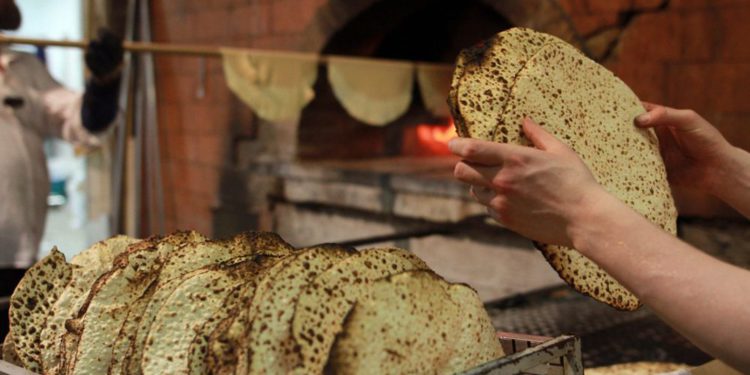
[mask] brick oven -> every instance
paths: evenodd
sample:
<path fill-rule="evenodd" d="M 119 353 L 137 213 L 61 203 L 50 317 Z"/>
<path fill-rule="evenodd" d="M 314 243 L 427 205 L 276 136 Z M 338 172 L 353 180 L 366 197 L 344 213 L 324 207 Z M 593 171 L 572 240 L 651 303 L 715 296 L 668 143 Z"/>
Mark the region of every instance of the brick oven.
<path fill-rule="evenodd" d="M 393 245 L 411 250 L 424 259 L 437 271 L 450 279 L 466 282 L 477 288 L 484 299 L 489 300 L 561 282 L 528 241 L 483 220 L 484 208 L 472 201 L 466 188 L 452 178 L 452 170 L 457 160 L 448 153 L 446 143 L 453 136 L 451 118 L 437 118 L 425 110 L 415 86 L 414 97 L 407 113 L 383 127 L 369 126 L 348 115 L 334 96 L 326 78 L 326 69 L 321 67 L 315 88 L 316 98 L 304 109 L 298 122 L 286 125 L 294 129 L 295 137 L 282 140 L 296 146 L 282 157 L 283 161 L 253 162 L 251 178 L 264 182 L 251 186 L 250 191 L 259 190 L 259 185 L 272 183 L 266 216 L 270 227 L 292 243 L 301 246 L 331 241 L 340 242 L 359 240 L 361 245 Z M 460 50 L 515 24 L 490 3 L 479 1 L 445 2 L 385 0 L 374 2 L 355 13 L 338 13 L 340 25 L 322 38 L 320 53 L 327 54 L 452 64 Z M 520 279 L 513 270 L 523 269 L 525 277 Z"/>
<path fill-rule="evenodd" d="M 484 209 L 471 200 L 465 187 L 450 177 L 455 160 L 439 145 L 450 119 L 434 117 L 424 109 L 416 90 L 408 112 L 385 127 L 370 127 L 350 117 L 333 96 L 322 67 L 315 87 L 316 99 L 305 108 L 299 120 L 272 123 L 259 119 L 227 90 L 218 61 L 158 56 L 157 61 L 159 116 L 165 176 L 167 229 L 195 229 L 216 237 L 246 229 L 274 230 L 296 246 L 357 240 L 361 246 L 390 244 L 412 250 L 445 277 L 470 283 L 487 302 L 559 283 L 559 279 L 528 241 L 481 218 Z M 643 99 L 697 110 L 739 147 L 750 149 L 746 127 L 750 119 L 750 45 L 746 43 L 750 5 L 747 1 L 673 0 L 484 0 L 431 2 L 424 0 L 220 0 L 208 2 L 187 0 L 153 0 L 154 39 L 165 42 L 216 44 L 241 47 L 452 63 L 458 50 L 512 25 L 529 27 L 561 37 L 615 72 Z M 682 215 L 678 224 L 681 238 L 736 265 L 750 266 L 747 222 L 711 198 L 682 189 L 675 192 Z M 563 327 L 584 337 L 584 350 L 626 352 L 606 347 L 612 336 L 630 335 L 636 322 L 649 321 L 648 339 L 678 337 L 647 311 L 612 318 L 612 310 L 598 305 L 586 310 L 572 303 L 554 314 L 576 317 L 583 330 Z M 535 334 L 548 332 L 536 326 L 508 325 L 513 318 L 491 307 L 497 326 Z M 586 330 L 600 330 L 603 321 L 616 322 L 615 328 L 588 335 Z M 543 316 L 546 312 L 531 305 L 523 316 Z M 535 293 L 505 302 L 533 301 Z M 668 347 L 670 342 L 654 341 L 653 346 Z M 653 358 L 666 352 L 647 350 Z M 650 336 L 653 329 L 667 334 Z M 672 357 L 688 363 L 688 357 Z M 195 95 L 203 87 L 204 96 Z"/>
<path fill-rule="evenodd" d="M 157 62 L 160 120 L 164 151 L 167 229 L 192 228 L 218 236 L 254 228 L 277 231 L 297 246 L 329 241 L 343 241 L 408 232 L 425 234 L 484 212 L 467 196 L 467 189 L 453 180 L 450 173 L 455 160 L 420 140 L 420 132 L 445 137 L 440 127 L 432 128 L 424 124 L 447 126 L 449 119 L 432 117 L 423 107 L 416 91 L 408 112 L 385 127 L 370 127 L 348 116 L 333 96 L 322 67 L 315 88 L 317 98 L 305 108 L 299 121 L 269 123 L 259 119 L 228 92 L 218 61 L 159 56 Z M 701 101 L 681 88 L 680 82 L 691 82 L 691 87 L 712 88 L 731 98 L 744 82 L 741 75 L 746 47 L 737 43 L 741 31 L 724 25 L 743 23 L 739 17 L 750 9 L 740 1 L 713 6 L 701 1 L 629 1 L 603 2 L 563 0 L 487 0 L 430 2 L 423 0 L 276 0 L 198 2 L 186 1 L 153 1 L 154 34 L 157 41 L 181 43 L 210 43 L 232 46 L 450 63 L 460 49 L 510 26 L 526 26 L 556 35 L 572 43 L 619 74 L 642 98 L 676 106 L 687 105 L 698 109 L 743 148 L 750 144 L 737 126 L 748 119 L 740 101 Z M 425 236 L 402 237 L 390 243 L 413 250 L 446 276 L 473 284 L 487 300 L 559 282 L 557 278 L 527 241 L 494 226 L 472 221 L 469 230 Z M 696 199 L 687 192 L 680 208 L 696 219 L 684 218 L 680 227 L 684 237 L 718 251 L 737 247 L 745 224 L 733 220 L 704 222 L 700 217 L 727 216 L 727 210 L 709 199 Z M 695 74 L 702 65 L 707 68 L 707 77 Z M 721 235 L 704 229 L 718 225 Z M 524 277 L 519 279 L 513 270 L 524 269 Z M 200 86 L 206 95 L 195 95 Z M 720 70 L 723 65 L 737 69 Z"/>

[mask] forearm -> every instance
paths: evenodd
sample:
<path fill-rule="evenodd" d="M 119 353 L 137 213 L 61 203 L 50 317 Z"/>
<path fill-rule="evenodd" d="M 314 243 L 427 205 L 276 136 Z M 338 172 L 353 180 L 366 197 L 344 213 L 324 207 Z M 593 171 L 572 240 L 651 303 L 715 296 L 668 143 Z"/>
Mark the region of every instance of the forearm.
<path fill-rule="evenodd" d="M 726 160 L 721 167 L 716 169 L 713 173 L 712 182 L 709 190 L 716 196 L 734 208 L 746 217 L 750 218 L 750 153 L 739 148 L 732 147 L 725 159 Z"/>
<path fill-rule="evenodd" d="M 746 372 L 750 371 L 750 359 L 745 355 L 750 347 L 750 285 L 750 272 L 719 261 L 701 252 L 658 228 L 620 202 L 613 198 L 604 200 L 591 212 L 583 214 L 589 217 L 579 220 L 583 224 L 574 230 L 572 235 L 575 247 L 603 268 L 640 298 L 643 303 L 679 332 L 705 351 Z"/>

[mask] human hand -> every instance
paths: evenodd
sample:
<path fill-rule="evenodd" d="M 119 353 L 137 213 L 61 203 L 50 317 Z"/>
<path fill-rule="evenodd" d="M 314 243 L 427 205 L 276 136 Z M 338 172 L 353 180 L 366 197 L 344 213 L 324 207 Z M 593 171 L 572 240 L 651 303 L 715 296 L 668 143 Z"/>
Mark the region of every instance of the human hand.
<path fill-rule="evenodd" d="M 85 53 L 86 66 L 90 69 L 96 81 L 100 83 L 108 83 L 113 81 L 119 77 L 120 70 L 123 59 L 124 52 L 122 39 L 109 30 L 104 28 L 99 30 L 97 38 L 90 41 L 87 49 Z"/>
<path fill-rule="evenodd" d="M 659 140 L 660 151 L 666 167 L 669 180 L 673 185 L 682 185 L 700 189 L 709 193 L 715 193 L 722 183 L 721 170 L 728 165 L 734 148 L 721 134 L 716 128 L 692 110 L 675 109 L 650 103 L 642 102 L 648 112 L 639 116 L 635 119 L 636 126 L 643 128 L 653 128 Z"/>
<path fill-rule="evenodd" d="M 587 167 L 575 152 L 531 120 L 526 118 L 523 123 L 523 131 L 534 147 L 529 147 L 461 138 L 452 140 L 449 145 L 452 152 L 464 159 L 455 166 L 454 174 L 457 179 L 470 185 L 472 194 L 481 204 L 487 206 L 489 215 L 508 228 L 526 237 L 543 243 L 572 246 L 577 228 L 584 223 L 591 208 L 612 197 L 599 185 Z"/>

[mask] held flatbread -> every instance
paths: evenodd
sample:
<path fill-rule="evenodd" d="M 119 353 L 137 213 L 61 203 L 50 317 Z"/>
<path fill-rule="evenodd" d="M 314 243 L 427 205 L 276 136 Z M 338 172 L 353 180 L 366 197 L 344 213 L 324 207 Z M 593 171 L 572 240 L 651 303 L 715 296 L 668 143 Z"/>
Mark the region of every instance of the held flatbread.
<path fill-rule="evenodd" d="M 455 72 L 450 103 L 460 135 L 499 142 L 529 145 L 520 128 L 521 120 L 528 115 L 577 152 L 603 187 L 641 214 L 670 233 L 676 233 L 676 212 L 654 131 L 638 129 L 633 125 L 633 119 L 644 111 L 637 97 L 624 83 L 603 67 L 594 62 L 560 39 L 525 29 L 516 28 L 500 33 L 487 43 L 463 53 L 459 61 L 463 65 Z M 583 293 L 621 310 L 636 310 L 640 304 L 638 299 L 603 270 L 574 249 L 545 244 L 536 244 L 549 262 L 565 281 Z M 543 40 L 542 43 L 526 43 L 524 53 L 517 52 L 519 40 Z M 494 100 L 502 102 L 502 108 L 487 105 Z M 510 84 L 505 81 L 512 76 Z"/>

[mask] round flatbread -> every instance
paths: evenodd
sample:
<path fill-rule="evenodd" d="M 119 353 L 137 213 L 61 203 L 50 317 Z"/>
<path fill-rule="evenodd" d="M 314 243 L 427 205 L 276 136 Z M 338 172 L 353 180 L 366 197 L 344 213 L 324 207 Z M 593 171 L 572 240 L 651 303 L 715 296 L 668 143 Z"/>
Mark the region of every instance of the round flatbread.
<path fill-rule="evenodd" d="M 632 120 L 644 111 L 639 99 L 623 82 L 602 66 L 589 59 L 576 49 L 558 38 L 527 29 L 515 28 L 501 33 L 485 43 L 462 53 L 453 80 L 450 101 L 458 132 L 461 136 L 506 143 L 529 145 L 521 130 L 522 118 L 529 116 L 578 153 L 598 181 L 605 189 L 651 221 L 670 233 L 676 233 L 676 211 L 654 131 L 635 128 Z M 634 310 L 640 306 L 639 300 L 602 269 L 574 249 L 546 244 L 536 244 L 547 260 L 565 281 L 581 292 L 619 309 Z"/>

